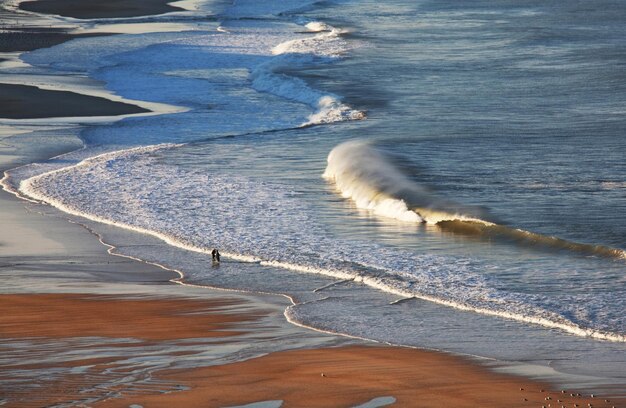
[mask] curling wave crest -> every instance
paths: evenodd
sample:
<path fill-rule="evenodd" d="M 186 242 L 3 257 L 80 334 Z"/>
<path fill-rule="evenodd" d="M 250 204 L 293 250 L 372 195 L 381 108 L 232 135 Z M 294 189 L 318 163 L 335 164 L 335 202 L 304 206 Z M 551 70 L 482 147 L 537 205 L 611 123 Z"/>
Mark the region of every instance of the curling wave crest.
<path fill-rule="evenodd" d="M 486 220 L 487 214 L 482 210 L 460 205 L 440 197 L 429 189 L 414 181 L 394 164 L 394 158 L 365 141 L 353 140 L 341 144 L 333 149 L 328 156 L 328 163 L 323 177 L 334 183 L 343 197 L 353 200 L 358 208 L 369 210 L 378 215 L 408 222 L 428 223 L 436 226 L 443 231 L 512 243 L 520 245 L 570 251 L 582 254 L 622 259 L 626 259 L 626 251 L 601 245 L 579 243 L 501 225 Z"/>

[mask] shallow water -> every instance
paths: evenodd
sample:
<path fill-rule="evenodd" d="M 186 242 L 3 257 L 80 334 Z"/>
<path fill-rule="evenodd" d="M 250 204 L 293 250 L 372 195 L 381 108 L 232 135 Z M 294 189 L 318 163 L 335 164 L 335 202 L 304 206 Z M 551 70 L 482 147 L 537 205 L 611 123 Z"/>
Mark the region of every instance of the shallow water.
<path fill-rule="evenodd" d="M 169 244 L 144 243 L 134 235 L 130 246 L 124 233 L 107 232 L 121 252 L 181 270 L 187 282 L 217 287 L 286 294 L 300 302 L 286 312 L 292 321 L 319 329 L 387 342 L 552 366 L 562 380 L 597 388 L 599 384 L 624 383 L 625 292 L 626 193 L 624 79 L 620 69 L 626 57 L 620 20 L 626 11 L 620 4 L 571 5 L 554 2 L 377 2 L 362 0 L 312 4 L 296 1 L 285 4 L 246 2 L 225 9 L 212 4 L 213 18 L 186 23 L 190 30 L 81 39 L 22 56 L 36 70 L 50 70 L 68 76 L 86 73 L 122 97 L 186 107 L 186 111 L 159 116 L 128 118 L 107 126 L 89 126 L 80 135 L 88 148 L 45 164 L 14 170 L 7 182 L 24 194 L 49 202 L 65 211 L 160 238 Z M 505 233 L 472 233 L 438 223 L 443 212 L 445 220 L 469 219 L 498 224 Z M 208 252 L 218 246 L 226 259 L 217 269 L 208 267 Z M 519 229 L 535 234 L 523 239 L 511 233 Z M 320 290 L 339 279 L 349 281 Z M 331 151 L 336 159 L 326 164 Z"/>

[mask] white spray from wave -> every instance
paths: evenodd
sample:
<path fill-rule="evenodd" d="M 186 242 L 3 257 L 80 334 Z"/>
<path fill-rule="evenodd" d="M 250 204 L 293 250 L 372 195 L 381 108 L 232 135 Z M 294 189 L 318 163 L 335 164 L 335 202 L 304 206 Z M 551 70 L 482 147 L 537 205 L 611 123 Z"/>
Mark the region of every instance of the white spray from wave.
<path fill-rule="evenodd" d="M 334 182 L 343 197 L 352 199 L 358 208 L 369 210 L 378 215 L 406 222 L 426 222 L 432 224 L 445 220 L 469 220 L 484 223 L 488 222 L 449 209 L 454 206 L 436 197 L 426 188 L 421 186 L 410 179 L 395 166 L 388 158 L 365 141 L 353 140 L 339 145 L 332 150 L 328 157 L 328 164 L 323 177 Z"/>
<path fill-rule="evenodd" d="M 482 215 L 482 210 L 464 206 L 442 199 L 411 179 L 394 163 L 392 158 L 364 141 L 354 140 L 339 145 L 332 150 L 328 157 L 328 164 L 323 177 L 334 182 L 343 197 L 351 199 L 359 209 L 371 210 L 374 214 L 407 222 L 422 222 L 437 226 L 442 230 L 459 234 L 511 242 L 524 246 L 569 251 L 580 254 L 621 259 L 626 259 L 626 251 L 606 246 L 574 242 L 552 236 L 539 234 L 486 221 Z"/>
<path fill-rule="evenodd" d="M 366 142 L 360 141 L 350 141 L 340 145 L 331 151 L 328 157 L 328 165 L 323 177 L 335 182 L 343 197 L 352 199 L 360 209 L 372 210 L 375 214 L 408 222 L 423 222 L 424 220 L 408 208 L 406 202 L 380 190 L 376 185 L 382 183 L 387 184 L 394 180 L 402 180 L 400 173 L 392 167 L 388 166 L 374 150 L 369 148 Z M 366 168 L 360 164 L 365 161 L 369 164 Z"/>
<path fill-rule="evenodd" d="M 282 42 L 273 48 L 272 53 L 275 57 L 266 63 L 260 65 L 253 70 L 251 74 L 253 86 L 256 90 L 270 93 L 306 104 L 318 110 L 301 126 L 306 126 L 350 120 L 361 120 L 365 118 L 365 113 L 354 109 L 341 102 L 341 98 L 335 94 L 321 92 L 308 86 L 305 81 L 279 73 L 280 69 L 311 65 L 321 62 L 329 62 L 338 58 L 345 54 L 350 48 L 347 42 L 340 37 L 343 31 L 321 22 L 310 22 L 304 26 L 316 35 Z"/>

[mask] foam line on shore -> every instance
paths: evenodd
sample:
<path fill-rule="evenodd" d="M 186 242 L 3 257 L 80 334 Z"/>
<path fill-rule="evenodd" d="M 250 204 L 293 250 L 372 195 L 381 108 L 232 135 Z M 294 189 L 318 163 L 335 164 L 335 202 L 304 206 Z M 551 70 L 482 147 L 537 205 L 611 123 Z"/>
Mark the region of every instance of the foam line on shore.
<path fill-rule="evenodd" d="M 585 328 L 559 318 L 555 320 L 538 315 L 522 314 L 506 310 L 500 310 L 483 307 L 469 302 L 447 299 L 436 295 L 425 293 L 415 288 L 405 287 L 398 274 L 376 275 L 339 268 L 335 269 L 281 260 L 274 260 L 256 256 L 234 253 L 224 251 L 223 256 L 239 261 L 259 263 L 262 265 L 291 270 L 297 272 L 318 274 L 342 280 L 352 280 L 370 287 L 405 298 L 413 297 L 461 310 L 479 313 L 557 329 L 579 336 L 618 342 L 626 342 L 626 337 L 620 334 Z M 37 187 L 38 181 L 71 171 L 82 173 L 79 169 L 118 158 L 120 154 L 124 156 L 151 153 L 164 149 L 170 149 L 181 145 L 165 144 L 156 146 L 135 148 L 122 151 L 106 153 L 84 160 L 72 166 L 54 170 L 22 181 L 19 189 L 21 193 L 32 199 L 47 203 L 67 213 L 94 221 L 153 236 L 175 247 L 208 255 L 212 249 L 195 244 L 192 240 L 136 225 L 83 211 L 68 202 L 45 194 Z"/>
<path fill-rule="evenodd" d="M 535 304 L 511 305 L 512 310 L 502 310 L 496 307 L 508 307 L 482 300 L 483 290 L 487 291 L 485 298 L 494 293 L 482 287 L 480 280 L 468 295 L 458 292 L 465 288 L 453 287 L 450 291 L 443 286 L 449 283 L 453 286 L 465 277 L 476 278 L 461 268 L 458 270 L 454 260 L 425 256 L 418 259 L 408 258 L 397 261 L 372 262 L 373 257 L 368 254 L 358 254 L 358 268 L 350 269 L 344 266 L 350 259 L 342 259 L 344 263 L 335 262 L 334 259 L 318 262 L 307 259 L 307 253 L 303 254 L 291 247 L 288 255 L 259 251 L 253 244 L 244 243 L 242 252 L 224 251 L 224 256 L 241 262 L 252 262 L 298 272 L 317 274 L 346 280 L 353 280 L 373 288 L 404 297 L 415 297 L 458 309 L 556 328 L 567 332 L 611 341 L 624 341 L 624 335 L 583 328 L 548 310 L 538 309 Z M 295 41 L 292 39 L 280 43 L 276 49 L 276 38 L 286 38 L 283 32 L 280 37 L 265 37 L 251 45 L 246 41 L 259 37 L 258 31 L 240 36 L 234 42 L 228 36 L 237 36 L 235 32 L 213 33 L 216 35 L 191 37 L 180 40 L 180 44 L 168 44 L 173 46 L 197 45 L 196 51 L 203 46 L 225 49 L 239 47 L 236 51 L 251 60 L 260 61 L 260 56 L 267 61 L 259 66 L 244 66 L 251 71 L 251 78 L 255 89 L 304 103 L 318 110 L 302 125 L 329 123 L 337 120 L 361 119 L 362 117 L 353 117 L 352 108 L 342 104 L 338 96 L 315 90 L 303 81 L 280 73 L 281 68 L 298 67 L 300 63 L 308 66 L 319 62 L 324 63 L 340 56 L 344 45 L 341 31 L 318 22 L 316 24 L 306 24 L 312 33 L 307 38 Z M 23 180 L 18 191 L 29 198 L 50 204 L 64 212 L 102 223 L 156 237 L 170 245 L 190 251 L 208 254 L 211 249 L 189 233 L 174 231 L 158 223 L 133 223 L 134 220 L 116 219 L 114 214 L 88 206 L 73 194 L 74 183 L 56 195 L 46 194 L 45 184 L 56 180 L 62 188 L 63 178 L 74 171 L 76 181 L 85 182 L 84 178 L 89 176 L 89 170 L 94 166 L 109 162 L 124 161 L 122 156 L 144 156 L 162 150 L 181 146 L 176 144 L 145 146 L 93 156 L 70 166 L 48 171 Z M 382 211 L 381 214 L 400 214 L 400 217 L 407 217 L 406 221 L 440 223 L 448 218 L 438 219 L 432 207 L 446 206 L 448 204 L 431 195 L 432 201 L 424 200 L 429 205 L 414 206 L 412 202 L 400 198 L 395 193 L 402 191 L 396 187 L 384 194 L 374 194 L 376 200 L 369 200 L 367 206 L 374 202 L 374 207 Z M 120 192 L 134 198 L 132 189 L 144 183 L 153 175 L 145 171 L 125 181 L 130 190 L 119 191 L 106 184 L 106 176 L 119 176 L 121 173 L 100 173 L 105 179 L 93 180 L 94 184 L 87 184 L 85 190 L 90 190 L 91 194 L 115 194 Z M 413 289 L 402 278 L 403 268 L 413 268 L 412 272 L 423 266 L 420 262 L 442 263 L 441 269 L 432 272 L 428 270 L 419 276 L 410 277 L 418 281 L 422 278 L 428 284 L 432 283 L 434 289 L 416 285 Z M 487 225 L 487 222 L 479 217 L 472 217 L 461 212 L 456 213 L 442 211 L 447 214 L 454 214 L 457 220 L 461 216 L 467 217 L 467 221 L 475 221 Z M 289 220 L 297 223 L 302 212 L 293 211 L 296 206 L 286 209 L 291 210 Z M 276 191 L 259 191 L 260 195 L 270 201 L 276 198 Z M 179 180 L 175 175 L 159 174 L 165 181 L 175 182 Z M 122 164 L 122 170 L 136 170 L 131 164 Z M 170 225 L 181 220 L 175 217 L 169 219 Z M 219 35 L 224 43 L 212 43 Z M 504 296 L 496 299 L 504 304 L 508 299 Z M 95 181 L 101 181 L 100 190 L 95 188 Z M 397 183 L 393 177 L 382 180 Z M 225 206 L 224 209 L 229 210 L 237 205 Z M 193 44 L 191 40 L 199 39 L 199 44 Z M 226 187 L 236 188 L 235 184 L 227 184 Z M 320 231 L 311 229 L 313 236 Z M 146 210 L 140 206 L 132 210 Z M 243 185 L 252 188 L 252 183 Z M 274 55 L 267 55 L 273 49 Z M 127 51 L 126 58 L 129 54 L 138 55 Z M 132 163 L 132 157 L 125 157 Z M 440 288 L 440 294 L 433 295 Z M 454 295 L 451 300 L 445 296 Z M 436 276 L 440 271 L 443 277 Z M 159 190 L 153 189 L 158 196 Z M 210 54 L 213 59 L 216 53 Z M 430 205 L 435 201 L 437 206 Z"/>

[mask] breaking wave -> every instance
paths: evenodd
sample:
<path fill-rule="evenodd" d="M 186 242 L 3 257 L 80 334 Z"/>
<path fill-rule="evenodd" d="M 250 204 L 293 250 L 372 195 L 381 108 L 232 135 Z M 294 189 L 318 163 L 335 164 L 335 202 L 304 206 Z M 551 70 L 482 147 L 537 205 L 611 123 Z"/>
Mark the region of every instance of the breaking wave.
<path fill-rule="evenodd" d="M 321 22 L 314 21 L 304 25 L 308 30 L 316 35 L 286 41 L 279 44 L 272 49 L 273 58 L 253 69 L 251 75 L 253 86 L 256 90 L 266 92 L 309 105 L 316 110 L 302 126 L 306 126 L 350 120 L 361 120 L 365 118 L 365 113 L 354 109 L 341 102 L 341 98 L 337 95 L 316 90 L 307 85 L 305 81 L 279 73 L 280 69 L 299 67 L 333 61 L 339 58 L 350 50 L 350 46 L 341 36 L 343 31 Z"/>
<path fill-rule="evenodd" d="M 428 188 L 414 181 L 393 163 L 393 157 L 377 149 L 369 143 L 358 140 L 353 140 L 335 147 L 328 156 L 328 164 L 323 177 L 333 182 L 343 197 L 351 199 L 358 208 L 369 210 L 378 215 L 406 222 L 426 223 L 437 226 L 442 231 L 463 235 L 533 247 L 570 251 L 586 255 L 626 259 L 626 250 L 604 246 L 573 242 L 552 236 L 548 236 L 502 225 L 486 220 L 488 216 L 483 210 L 466 207 L 440 197 Z"/>
<path fill-rule="evenodd" d="M 582 305 L 591 312 L 605 309 L 605 303 L 618 300 L 578 295 L 583 297 L 556 299 L 501 290 L 467 260 L 455 257 L 413 253 L 369 242 L 345 241 L 331 236 L 316 222 L 312 212 L 283 185 L 258 182 L 242 176 L 192 171 L 159 163 L 158 151 L 178 148 L 184 145 L 167 144 L 105 153 L 77 162 L 69 155 L 63 159 L 76 164 L 34 175 L 25 170 L 13 175 L 9 172 L 5 185 L 19 185 L 19 192 L 26 197 L 50 204 L 67 213 L 104 223 L 154 236 L 173 246 L 209 255 L 212 247 L 219 246 L 226 257 L 246 262 L 254 262 L 298 272 L 319 274 L 339 279 L 349 279 L 379 290 L 407 298 L 415 297 L 450 307 L 559 329 L 572 334 L 619 342 L 626 341 L 624 335 L 610 330 L 621 317 L 608 314 L 605 321 L 589 321 L 573 309 Z M 319 247 L 334 249 L 327 256 L 319 257 Z M 20 174 L 28 178 L 9 180 Z"/>
<path fill-rule="evenodd" d="M 169 166 L 154 158 L 160 150 L 176 148 L 181 144 L 146 145 L 172 140 L 170 134 L 185 135 L 181 130 L 132 133 L 134 143 L 145 146 L 113 152 L 89 149 L 42 166 L 33 165 L 8 173 L 2 184 L 27 198 L 42 201 L 74 215 L 157 237 L 170 245 L 206 254 L 217 245 L 228 258 L 355 281 L 406 298 L 414 297 L 455 308 L 563 330 L 576 335 L 623 342 L 623 317 L 612 310 L 597 321 L 587 317 L 620 299 L 603 299 L 574 295 L 554 299 L 503 290 L 465 259 L 404 251 L 369 242 L 342 241 L 329 234 L 287 186 L 266 184 L 238 175 L 194 171 L 182 166 Z M 338 95 L 314 89 L 304 81 L 283 73 L 288 69 L 327 63 L 343 57 L 353 45 L 345 41 L 344 31 L 318 21 L 300 22 L 309 31 L 294 39 L 293 26 L 264 24 L 244 17 L 276 13 L 262 2 L 249 1 L 229 11 L 237 20 L 224 23 L 213 33 L 173 33 L 125 37 L 126 46 L 120 48 L 120 40 L 110 42 L 105 53 L 102 46 L 87 47 L 85 42 L 69 42 L 52 50 L 41 50 L 29 56 L 30 62 L 89 73 L 100 72 L 100 78 L 122 95 L 142 88 L 140 99 L 171 99 L 182 104 L 195 90 L 202 94 L 219 94 L 227 84 L 236 83 L 220 102 L 222 108 L 246 87 L 304 104 L 315 109 L 302 126 L 365 118 L 365 114 L 343 103 Z M 491 223 L 483 211 L 443 199 L 402 172 L 386 154 L 363 142 L 348 142 L 331 151 L 325 177 L 334 181 L 344 196 L 377 214 L 412 223 L 429 223 L 447 231 L 484 237 L 494 235 L 507 240 L 514 237 L 526 245 L 538 240 L 537 235 Z M 544 245 L 597 254 L 602 250 L 539 235 Z M 239 99 L 230 103 L 240 109 L 212 116 L 211 127 L 225 124 L 250 109 L 241 108 Z M 156 87 L 136 87 L 138 79 L 154 85 L 153 65 L 182 80 L 166 79 Z M 255 118 L 277 128 L 264 111 Z M 328 256 L 320 257 L 320 246 L 334 249 Z M 228 70 L 217 79 L 211 70 Z M 113 149 L 111 139 L 103 138 L 106 148 Z M 212 84 L 200 88 L 194 78 Z M 243 79 L 235 75 L 239 68 L 247 73 Z M 114 69 L 124 70 L 124 75 L 115 75 Z M 180 92 L 182 82 L 191 84 Z M 226 127 L 229 134 L 242 134 Z M 123 78 L 127 83 L 115 82 L 115 78 Z M 289 8 L 303 2 L 291 1 Z M 203 98 L 197 105 L 208 105 Z M 174 83 L 168 90 L 162 85 Z M 202 138 L 207 127 L 203 122 Z"/>

